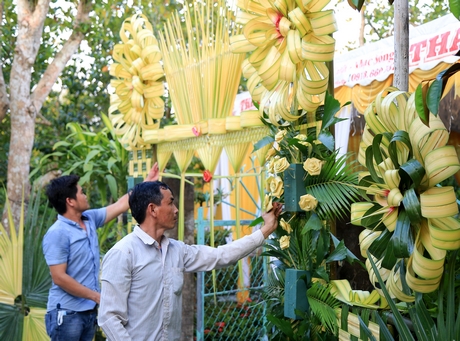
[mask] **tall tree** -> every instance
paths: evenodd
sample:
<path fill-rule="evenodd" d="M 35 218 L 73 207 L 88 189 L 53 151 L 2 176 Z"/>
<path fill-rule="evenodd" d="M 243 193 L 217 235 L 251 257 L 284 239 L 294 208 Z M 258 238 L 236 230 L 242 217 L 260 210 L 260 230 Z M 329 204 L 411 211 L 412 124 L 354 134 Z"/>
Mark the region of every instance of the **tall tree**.
<path fill-rule="evenodd" d="M 7 186 L 7 195 L 10 200 L 14 217 L 19 217 L 18 211 L 23 189 L 27 203 L 30 188 L 29 177 L 30 168 L 38 163 L 37 159 L 49 152 L 54 144 L 65 131 L 65 124 L 71 121 L 98 126 L 99 122 L 98 117 L 101 112 L 107 113 L 109 104 L 107 86 L 110 80 L 108 72 L 113 45 L 119 42 L 119 31 L 122 21 L 134 13 L 145 12 L 156 29 L 160 29 L 170 14 L 181 5 L 175 1 L 155 2 L 140 0 L 128 7 L 126 0 L 111 1 L 105 0 L 96 1 L 86 0 L 63 1 L 39 0 L 0 0 L 0 115 L 0 158 L 8 158 L 8 168 L 0 164 L 0 181 L 4 182 L 6 170 Z M 60 89 L 52 88 L 56 83 L 60 85 Z M 6 223 L 4 211 L 2 222 Z"/>
<path fill-rule="evenodd" d="M 395 35 L 394 18 L 395 5 L 392 0 L 388 1 L 360 0 L 347 0 L 349 5 L 354 9 L 360 11 L 361 17 L 361 25 L 358 37 L 350 41 L 347 47 L 349 50 L 362 46 L 366 43 L 377 41 Z M 417 26 L 445 15 L 451 11 L 458 19 L 460 8 L 460 2 L 444 0 L 437 1 L 417 0 L 404 0 L 407 2 L 409 23 L 410 26 Z M 343 0 L 339 0 L 339 5 Z"/>
<path fill-rule="evenodd" d="M 89 20 L 89 15 L 91 8 L 90 0 L 80 0 L 76 6 L 76 13 L 72 21 L 73 26 L 69 37 L 54 55 L 37 82 L 33 82 L 33 74 L 44 31 L 44 26 L 50 7 L 51 0 L 17 0 L 14 5 L 8 0 L 3 0 L 2 5 L 2 18 L 5 4 L 8 12 L 15 9 L 17 16 L 16 26 L 12 32 L 15 37 L 14 48 L 11 68 L 9 72 L 9 82 L 6 81 L 4 74 L 4 66 L 10 56 L 2 55 L 0 67 L 0 120 L 4 118 L 9 110 L 11 131 L 8 158 L 7 183 L 7 195 L 11 203 L 12 214 L 15 219 L 19 219 L 23 193 L 26 201 L 28 200 L 30 191 L 29 176 L 31 153 L 34 141 L 36 120 L 41 117 L 40 112 L 43 104 L 60 74 L 71 57 L 77 50 L 84 37 L 85 25 Z M 2 221 L 7 225 L 4 213 Z"/>

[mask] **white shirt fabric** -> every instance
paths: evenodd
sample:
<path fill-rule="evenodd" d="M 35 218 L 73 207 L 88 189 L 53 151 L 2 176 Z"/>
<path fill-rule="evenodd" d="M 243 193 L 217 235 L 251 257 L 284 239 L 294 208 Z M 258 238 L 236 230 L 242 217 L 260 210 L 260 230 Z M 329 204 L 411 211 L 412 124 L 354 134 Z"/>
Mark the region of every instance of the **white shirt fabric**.
<path fill-rule="evenodd" d="M 200 245 L 187 245 L 179 241 L 163 237 L 160 248 L 158 243 L 137 225 L 133 232 L 122 239 L 104 257 L 102 265 L 101 285 L 101 297 L 98 320 L 109 341 L 167 341 L 180 340 L 181 334 L 183 272 L 207 271 L 231 265 L 249 254 L 264 243 L 264 236 L 260 230 L 231 243 L 216 248 Z"/>

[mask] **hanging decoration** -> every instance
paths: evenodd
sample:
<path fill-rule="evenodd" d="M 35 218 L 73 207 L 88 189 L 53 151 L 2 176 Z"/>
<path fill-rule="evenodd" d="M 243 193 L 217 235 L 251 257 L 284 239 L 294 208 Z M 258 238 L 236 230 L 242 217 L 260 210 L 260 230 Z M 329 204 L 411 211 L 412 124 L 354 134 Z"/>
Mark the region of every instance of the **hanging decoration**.
<path fill-rule="evenodd" d="M 267 112 L 270 121 L 274 124 L 279 124 L 280 119 L 287 121 L 296 121 L 300 116 L 297 109 L 301 108 L 308 112 L 315 111 L 322 103 L 328 86 L 329 72 L 325 62 L 332 61 L 335 48 L 335 39 L 330 35 L 338 29 L 332 10 L 323 10 L 330 0 L 308 1 L 279 0 L 271 2 L 267 0 L 240 0 L 237 5 L 240 10 L 237 15 L 237 23 L 244 26 L 242 34 L 231 36 L 231 46 L 234 53 L 250 53 L 249 57 L 243 62 L 243 74 L 248 80 L 247 85 L 254 101 L 260 102 L 259 113 Z"/>
<path fill-rule="evenodd" d="M 351 211 L 352 224 L 367 227 L 360 235 L 361 254 L 366 257 L 368 251 L 376 263 L 390 293 L 401 301 L 414 301 L 413 294 L 404 290 L 403 279 L 414 292 L 428 293 L 437 289 L 441 279 L 446 251 L 460 248 L 460 221 L 454 217 L 459 213 L 453 186 L 441 186 L 442 182 L 460 170 L 460 164 L 454 146 L 447 145 L 449 134 L 440 118 L 430 113 L 429 126 L 425 125 L 416 113 L 414 96 L 391 87 L 380 94 L 364 114 L 366 123 L 360 148 L 358 161 L 369 170 L 361 175 L 360 186 L 371 201 L 352 204 Z M 377 282 L 368 259 L 366 263 L 372 281 L 377 289 Z"/>
<path fill-rule="evenodd" d="M 164 112 L 164 103 L 162 97 L 164 93 L 164 72 L 160 62 L 162 55 L 150 24 L 145 16 L 139 13 L 125 20 L 120 30 L 121 44 L 116 44 L 113 51 L 113 57 L 116 62 L 110 66 L 110 75 L 114 77 L 111 81 L 111 86 L 116 90 L 110 99 L 109 116 L 121 143 L 129 150 L 145 147 L 146 143 L 143 135 L 145 131 L 158 129 L 160 120 Z"/>

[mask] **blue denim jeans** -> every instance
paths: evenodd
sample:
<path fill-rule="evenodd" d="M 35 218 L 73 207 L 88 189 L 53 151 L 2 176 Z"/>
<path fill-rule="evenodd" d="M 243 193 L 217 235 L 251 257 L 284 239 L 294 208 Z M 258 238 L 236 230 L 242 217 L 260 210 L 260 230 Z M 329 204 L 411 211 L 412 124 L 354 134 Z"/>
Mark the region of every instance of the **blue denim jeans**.
<path fill-rule="evenodd" d="M 85 312 L 78 312 L 67 310 L 55 309 L 48 312 L 45 316 L 45 321 L 47 333 L 51 337 L 51 341 L 92 341 L 95 334 L 97 323 L 97 310 Z"/>

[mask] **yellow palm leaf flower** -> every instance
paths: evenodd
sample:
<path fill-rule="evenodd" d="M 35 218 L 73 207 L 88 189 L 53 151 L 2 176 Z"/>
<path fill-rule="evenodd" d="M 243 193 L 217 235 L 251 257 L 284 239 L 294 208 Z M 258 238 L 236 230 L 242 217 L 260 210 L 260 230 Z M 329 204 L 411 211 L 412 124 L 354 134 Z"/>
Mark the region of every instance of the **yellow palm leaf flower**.
<path fill-rule="evenodd" d="M 297 112 L 297 108 L 292 108 L 293 103 L 298 103 L 299 107 L 307 111 L 315 111 L 323 101 L 328 82 L 329 72 L 325 62 L 332 60 L 335 47 L 335 40 L 330 36 L 338 29 L 332 10 L 323 10 L 330 0 L 307 1 L 279 0 L 273 2 L 266 0 L 241 0 L 236 3 L 240 10 L 237 15 L 237 23 L 244 25 L 242 34 L 236 35 L 231 38 L 231 48 L 234 53 L 251 53 L 243 64 L 243 74 L 248 80 L 247 84 L 253 100 L 261 102 L 259 107 L 261 114 L 266 108 L 270 121 L 275 125 L 279 124 L 280 119 L 293 121 L 299 118 L 293 111 Z"/>
<path fill-rule="evenodd" d="M 285 236 L 287 235 L 283 236 L 279 239 L 281 251 L 282 250 L 289 248 L 290 242 L 290 236 Z"/>
<path fill-rule="evenodd" d="M 159 124 L 164 112 L 164 103 L 161 97 L 164 95 L 164 87 L 162 79 L 164 75 L 163 68 L 160 62 L 162 56 L 156 39 L 153 33 L 153 28 L 144 15 L 134 15 L 123 22 L 120 32 L 122 43 L 114 46 L 113 57 L 116 62 L 110 66 L 110 75 L 114 77 L 111 81 L 111 86 L 115 89 L 115 93 L 111 96 L 110 102 L 109 115 L 119 140 L 129 149 L 142 147 L 146 144 L 143 138 L 144 131 L 160 128 Z"/>
<path fill-rule="evenodd" d="M 354 203 L 351 208 L 352 224 L 363 225 L 371 230 L 384 224 L 387 231 L 380 232 L 374 231 L 367 232 L 363 235 L 360 247 L 362 255 L 367 255 L 367 249 L 376 241 L 380 248 L 386 243 L 391 244 L 380 260 L 376 258 L 379 269 L 383 271 L 382 264 L 388 267 L 395 260 L 394 266 L 390 269 L 384 269 L 385 275 L 388 271 L 386 286 L 392 296 L 404 301 L 414 301 L 414 296 L 403 292 L 401 274 L 405 273 L 405 279 L 412 291 L 426 293 L 436 290 L 441 279 L 446 251 L 460 248 L 460 222 L 453 217 L 458 214 L 458 206 L 454 190 L 451 186 L 441 187 L 437 185 L 460 170 L 460 163 L 454 147 L 447 145 L 449 134 L 440 118 L 430 114 L 430 125 L 426 126 L 417 115 L 414 104 L 414 95 L 393 88 L 389 88 L 377 96 L 376 100 L 367 108 L 364 115 L 366 123 L 358 159 L 360 163 L 368 169 L 367 173 L 360 176 L 362 187 L 374 202 Z M 378 241 L 382 233 L 397 233 L 397 238 Z M 374 275 L 368 266 L 371 282 L 376 283 Z M 396 249 L 398 254 L 395 258 L 391 256 Z M 396 257 L 405 261 L 398 262 Z"/>
<path fill-rule="evenodd" d="M 280 223 L 280 225 L 284 231 L 286 231 L 289 235 L 292 231 L 292 229 L 290 224 L 283 219 L 285 218 L 281 218 Z"/>

